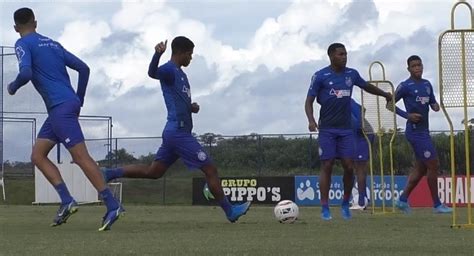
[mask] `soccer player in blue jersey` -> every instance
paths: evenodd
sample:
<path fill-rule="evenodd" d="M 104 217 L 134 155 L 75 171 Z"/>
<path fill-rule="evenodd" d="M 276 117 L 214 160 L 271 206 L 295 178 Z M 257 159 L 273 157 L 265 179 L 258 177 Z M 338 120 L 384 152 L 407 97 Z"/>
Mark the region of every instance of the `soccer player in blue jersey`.
<path fill-rule="evenodd" d="M 354 167 L 357 179 L 357 183 L 358 199 L 356 204 L 351 207 L 351 209 L 362 210 L 366 209 L 367 189 L 366 181 L 367 177 L 367 166 L 369 158 L 369 145 L 363 133 L 363 129 L 365 128 L 367 136 L 372 144 L 374 141 L 374 136 L 373 129 L 370 124 L 367 120 L 363 118 L 362 113 L 362 106 L 352 99 L 351 102 L 351 106 L 352 128 L 354 136 L 354 154 L 353 159 L 354 163 Z M 362 125 L 364 121 L 364 128 Z"/>
<path fill-rule="evenodd" d="M 329 207 L 329 193 L 332 169 L 335 159 L 340 157 L 344 172 L 343 178 L 344 186 L 344 190 L 343 201 L 341 207 L 341 214 L 344 219 L 350 219 L 352 216 L 349 207 L 349 203 L 354 181 L 353 161 L 354 149 L 354 138 L 351 123 L 351 99 L 353 86 L 356 85 L 369 93 L 385 97 L 388 101 L 392 99 L 392 95 L 365 81 L 355 69 L 346 67 L 347 59 L 347 52 L 344 45 L 340 43 L 333 43 L 328 48 L 328 53 L 330 60 L 330 65 L 316 72 L 312 77 L 305 104 L 305 111 L 309 123 L 308 128 L 312 132 L 319 130 L 319 139 L 321 168 L 319 182 L 322 209 L 321 216 L 322 220 L 330 220 L 332 217 Z M 313 104 L 316 98 L 321 107 L 319 118 L 319 125 L 315 120 L 313 112 Z"/>
<path fill-rule="evenodd" d="M 433 212 L 438 213 L 449 213 L 453 210 L 440 202 L 437 183 L 439 168 L 439 160 L 429 132 L 429 108 L 437 112 L 440 108 L 436 100 L 431 83 L 422 77 L 423 73 L 423 64 L 420 56 L 412 55 L 407 60 L 408 70 L 411 76 L 399 85 L 395 93 L 395 102 L 403 99 L 406 112 L 401 111 L 398 107 L 396 111 L 397 114 L 407 119 L 405 134 L 415 153 L 416 161 L 414 169 L 410 174 L 405 188 L 400 198 L 396 202 L 396 207 L 407 214 L 411 211 L 408 201 L 408 197 L 424 175 L 427 175 L 428 184 L 433 202 Z"/>
<path fill-rule="evenodd" d="M 247 212 L 250 202 L 232 206 L 224 194 L 216 167 L 192 133 L 193 123 L 191 114 L 199 112 L 200 106 L 196 103 L 191 101 L 191 91 L 188 79 L 182 68 L 190 64 L 195 44 L 187 37 L 179 36 L 174 38 L 171 45 L 172 51 L 171 59 L 166 63 L 158 67 L 159 61 L 167 46 L 167 41 L 161 42 L 155 46 L 155 52 L 149 65 L 148 74 L 151 78 L 159 80 L 168 113 L 167 121 L 162 134 L 163 141 L 161 146 L 158 150 L 154 162 L 150 165 L 130 165 L 114 169 L 102 170 L 107 182 L 120 177 L 157 179 L 163 176 L 167 169 L 180 157 L 189 169 L 201 169 L 205 176 L 209 188 L 224 211 L 228 220 L 234 222 Z"/>
<path fill-rule="evenodd" d="M 13 96 L 19 88 L 31 81 L 43 99 L 47 108 L 48 116 L 38 134 L 37 139 L 32 151 L 31 159 L 57 191 L 61 200 L 61 205 L 51 226 L 57 226 L 66 222 L 68 218 L 78 210 L 78 205 L 69 192 L 57 167 L 47 157 L 52 148 L 58 143 L 62 143 L 69 151 L 75 163 L 79 165 L 106 204 L 107 210 L 99 230 L 109 230 L 111 226 L 125 210 L 115 198 L 103 179 L 98 166 L 88 153 L 82 132 L 78 120 L 81 107 L 83 103 L 90 72 L 88 66 L 81 60 L 66 50 L 57 42 L 36 32 L 37 23 L 33 11 L 28 8 L 21 8 L 14 12 L 15 29 L 22 37 L 14 44 L 19 64 L 19 73 L 14 81 L 8 84 L 8 93 Z M 72 87 L 66 67 L 76 70 L 79 74 L 77 93 Z"/>

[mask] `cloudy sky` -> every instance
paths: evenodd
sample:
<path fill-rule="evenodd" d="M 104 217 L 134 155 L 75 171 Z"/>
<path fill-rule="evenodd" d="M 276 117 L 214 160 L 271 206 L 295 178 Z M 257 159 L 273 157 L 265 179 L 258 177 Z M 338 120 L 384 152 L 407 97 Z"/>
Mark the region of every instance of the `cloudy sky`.
<path fill-rule="evenodd" d="M 18 37 L 12 27 L 12 12 L 26 5 L 35 11 L 38 24 L 38 32 L 57 40 L 65 47 L 88 63 L 92 71 L 82 115 L 113 116 L 114 136 L 159 136 L 165 123 L 166 111 L 159 83 L 147 77 L 147 66 L 153 54 L 155 44 L 168 38 L 169 42 L 176 36 L 184 35 L 193 40 L 196 46 L 191 65 L 184 69 L 190 79 L 193 99 L 201 105 L 201 112 L 194 116 L 196 134 L 211 132 L 226 135 L 257 133 L 307 133 L 307 122 L 303 107 L 311 76 L 315 71 L 328 65 L 326 50 L 330 43 L 341 42 L 345 44 L 349 54 L 348 66 L 355 68 L 368 80 L 368 65 L 377 59 L 385 64 L 387 78 L 396 85 L 407 77 L 406 58 L 413 54 L 421 55 L 425 65 L 425 78 L 431 80 L 437 94 L 438 67 L 437 46 L 439 34 L 450 28 L 450 12 L 455 0 L 233 0 L 226 1 L 204 0 L 134 1 L 10 1 L 0 0 L 0 45 L 13 46 Z M 4 95 L 4 111 L 45 111 L 40 99 L 34 92 L 31 85 L 27 85 L 14 96 Z M 431 114 L 431 129 L 445 131 L 448 127 L 442 112 Z M 12 80 L 17 69 L 16 58 L 5 59 L 5 80 Z M 467 11 L 463 6 L 457 13 L 456 27 L 468 27 Z M 162 63 L 170 58 L 170 48 L 162 58 Z M 404 121 L 398 118 L 398 127 L 404 127 Z M 70 71 L 75 86 L 77 77 Z M 355 99 L 361 92 L 354 90 Z"/>

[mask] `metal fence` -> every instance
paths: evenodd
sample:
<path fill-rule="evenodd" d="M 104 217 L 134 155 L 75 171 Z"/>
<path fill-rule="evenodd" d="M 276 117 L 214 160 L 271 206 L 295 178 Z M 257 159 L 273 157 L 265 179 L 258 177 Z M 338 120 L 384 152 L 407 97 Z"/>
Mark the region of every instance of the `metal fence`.
<path fill-rule="evenodd" d="M 233 136 L 226 136 L 213 134 L 195 135 L 202 145 L 222 172 L 232 175 L 256 175 L 260 176 L 273 175 L 280 175 L 317 174 L 320 163 L 318 149 L 318 134 L 256 134 Z M 87 138 L 86 143 L 92 157 L 103 167 L 115 167 L 127 164 L 142 163 L 150 163 L 154 160 L 154 156 L 162 141 L 161 137 L 131 137 L 111 138 Z M 410 146 L 404 137 L 403 132 L 398 132 L 395 139 L 394 156 L 395 169 L 397 174 L 406 174 L 415 159 Z M 431 133 L 439 155 L 442 171 L 449 169 L 449 148 L 445 148 L 449 138 L 447 131 L 436 131 Z M 53 150 L 49 156 L 57 162 L 72 161 L 71 157 L 64 147 L 60 146 L 58 150 Z M 20 149 L 25 151 L 21 152 L 28 160 L 23 161 L 10 161 L 6 157 L 5 162 L 10 165 L 14 163 L 25 163 L 29 162 L 29 155 L 33 141 L 34 132 L 30 131 L 27 140 L 30 146 Z M 23 174 L 33 174 L 32 170 L 26 171 L 6 168 L 5 175 L 12 175 L 16 172 L 23 171 Z M 341 173 L 342 169 L 337 163 L 333 173 Z M 9 151 L 15 147 L 6 147 L 4 154 L 11 155 Z M 84 119 L 80 123 L 95 122 L 99 120 Z M 176 169 L 186 169 L 178 160 Z M 463 168 L 462 159 L 457 159 L 459 169 Z M 462 152 L 462 140 L 457 144 L 461 145 L 455 150 Z M 28 122 L 24 120 L 7 120 L 11 122 Z M 108 124 L 102 123 L 103 129 L 107 130 Z M 374 159 L 378 157 L 376 149 L 374 149 Z M 380 168 L 375 160 L 375 168 Z M 385 153 L 382 157 L 390 157 Z"/>

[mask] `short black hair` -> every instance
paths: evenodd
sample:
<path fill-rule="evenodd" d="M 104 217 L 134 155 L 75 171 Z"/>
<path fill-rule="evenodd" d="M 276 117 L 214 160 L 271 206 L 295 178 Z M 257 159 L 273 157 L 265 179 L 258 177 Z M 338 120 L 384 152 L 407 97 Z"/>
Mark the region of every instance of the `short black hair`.
<path fill-rule="evenodd" d="M 172 54 L 185 52 L 193 50 L 194 46 L 195 46 L 193 42 L 189 39 L 183 36 L 178 36 L 173 39 L 171 46 L 172 50 Z"/>
<path fill-rule="evenodd" d="M 414 55 L 410 56 L 407 60 L 407 64 L 408 68 L 410 66 L 410 62 L 413 61 L 417 60 L 422 61 L 420 57 L 416 55 Z"/>
<path fill-rule="evenodd" d="M 30 22 L 34 21 L 35 17 L 33 11 L 29 8 L 25 7 L 19 9 L 14 12 L 14 20 L 16 25 L 24 25 Z"/>
<path fill-rule="evenodd" d="M 345 48 L 344 44 L 340 43 L 333 43 L 328 47 L 327 54 L 330 55 L 335 52 L 337 48 Z"/>

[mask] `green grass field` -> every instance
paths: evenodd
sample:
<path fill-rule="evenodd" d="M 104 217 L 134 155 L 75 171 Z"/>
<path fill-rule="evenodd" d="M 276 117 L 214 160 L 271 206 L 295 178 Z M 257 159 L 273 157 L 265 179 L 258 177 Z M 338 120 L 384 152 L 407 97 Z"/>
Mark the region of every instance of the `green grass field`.
<path fill-rule="evenodd" d="M 273 207 L 254 206 L 238 223 L 232 224 L 227 222 L 219 207 L 182 206 L 147 206 L 125 205 L 127 212 L 108 232 L 97 232 L 104 210 L 103 206 L 81 206 L 80 210 L 64 225 L 54 228 L 48 227 L 58 206 L 34 206 L 0 205 L 0 255 L 242 255 L 474 255 L 474 229 L 450 229 L 450 215 L 433 215 L 430 209 L 416 209 L 412 215 L 393 214 L 384 216 L 371 214 L 367 212 L 355 212 L 353 220 L 347 221 L 342 220 L 337 207 L 333 207 L 333 221 L 323 223 L 319 218 L 320 207 L 300 207 L 300 218 L 295 224 L 280 224 L 273 217 Z"/>

